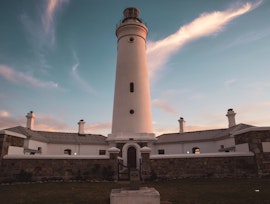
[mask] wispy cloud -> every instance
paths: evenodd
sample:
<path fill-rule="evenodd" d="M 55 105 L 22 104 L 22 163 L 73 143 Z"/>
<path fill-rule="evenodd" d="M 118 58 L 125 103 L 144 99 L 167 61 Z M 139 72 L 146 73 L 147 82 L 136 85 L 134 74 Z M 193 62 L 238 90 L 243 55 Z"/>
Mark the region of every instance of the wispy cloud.
<path fill-rule="evenodd" d="M 168 113 L 175 115 L 179 114 L 178 113 L 174 108 L 167 103 L 163 101 L 162 101 L 159 99 L 153 99 L 152 101 L 152 105 Z"/>
<path fill-rule="evenodd" d="M 156 71 L 162 67 L 166 63 L 170 56 L 176 52 L 186 44 L 191 41 L 199 38 L 216 34 L 222 31 L 227 24 L 234 19 L 258 7 L 262 2 L 262 0 L 254 3 L 246 3 L 239 6 L 239 4 L 235 4 L 233 7 L 228 9 L 224 11 L 215 11 L 211 13 L 204 13 L 190 23 L 183 26 L 179 28 L 177 32 L 161 40 L 154 42 L 148 42 L 147 49 L 147 56 L 150 75 L 152 78 Z"/>
<path fill-rule="evenodd" d="M 55 21 L 56 13 L 63 4 L 64 3 L 68 2 L 68 0 L 48 0 L 47 3 L 45 11 L 42 15 L 41 17 L 42 19 L 43 30 L 45 31 L 46 35 L 48 35 L 50 38 L 52 44 L 54 44 L 55 40 Z"/>
<path fill-rule="evenodd" d="M 21 20 L 25 28 L 29 35 L 29 38 L 32 42 L 34 44 L 40 48 L 45 47 L 49 47 L 54 46 L 55 42 L 55 32 L 57 11 L 59 11 L 63 4 L 69 1 L 67 0 L 48 0 L 43 2 L 39 2 L 39 3 L 43 3 L 43 7 L 44 8 L 40 9 L 37 8 L 36 12 L 32 13 L 37 13 L 37 16 L 33 16 L 33 14 L 23 13 L 21 16 Z"/>
<path fill-rule="evenodd" d="M 21 72 L 15 70 L 9 67 L 4 65 L 0 65 L 0 76 L 11 82 L 19 84 L 25 84 L 40 88 L 57 88 L 58 86 L 58 84 L 54 82 L 50 81 L 43 81 L 38 79 L 34 77 Z"/>
<path fill-rule="evenodd" d="M 34 60 L 33 58 L 32 61 L 37 60 L 37 66 L 41 68 L 43 72 L 44 71 L 51 67 L 51 66 L 47 59 L 48 49 L 49 51 L 55 47 L 56 39 L 56 19 L 57 15 L 63 6 L 69 0 L 49 0 L 45 1 L 37 1 L 37 5 L 34 9 L 30 11 L 26 11 L 20 15 L 20 19 L 23 26 L 25 30 L 26 38 L 32 48 Z"/>
<path fill-rule="evenodd" d="M 224 82 L 225 89 L 226 88 L 228 89 L 239 80 L 235 79 L 237 78 L 231 78 L 233 79 L 229 79 Z"/>
<path fill-rule="evenodd" d="M 242 35 L 230 43 L 226 45 L 223 49 L 226 49 L 231 48 L 236 46 L 240 46 L 244 44 L 251 43 L 262 39 L 270 35 L 270 30 L 268 27 L 267 29 L 260 31 L 253 31 L 253 32 Z"/>
<path fill-rule="evenodd" d="M 80 77 L 78 73 L 78 68 L 80 64 L 76 52 L 73 52 L 73 57 L 75 62 L 74 63 L 72 67 L 72 75 L 77 82 L 78 82 L 82 89 L 86 91 L 86 92 L 91 94 L 95 93 L 95 91 L 92 86 Z"/>

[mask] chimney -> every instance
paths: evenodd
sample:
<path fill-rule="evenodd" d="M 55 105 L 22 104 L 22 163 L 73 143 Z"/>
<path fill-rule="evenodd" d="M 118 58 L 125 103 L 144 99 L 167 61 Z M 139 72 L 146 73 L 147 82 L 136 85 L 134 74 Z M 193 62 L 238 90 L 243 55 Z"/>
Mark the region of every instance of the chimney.
<path fill-rule="evenodd" d="M 228 126 L 229 128 L 235 126 L 236 125 L 235 118 L 236 113 L 232 110 L 234 109 L 228 109 L 228 111 L 226 115 L 228 118 Z"/>
<path fill-rule="evenodd" d="M 79 135 L 84 135 L 85 134 L 84 129 L 84 124 L 85 124 L 84 120 L 80 120 L 78 123 L 79 127 L 78 132 Z"/>
<path fill-rule="evenodd" d="M 29 111 L 31 112 L 27 113 L 26 118 L 27 118 L 27 122 L 26 127 L 32 130 L 34 127 L 34 122 L 35 116 L 33 112 L 34 111 Z"/>
<path fill-rule="evenodd" d="M 180 130 L 179 128 L 179 133 L 184 133 L 185 131 L 185 122 L 186 122 L 183 117 L 180 117 L 179 121 L 178 119 Z"/>

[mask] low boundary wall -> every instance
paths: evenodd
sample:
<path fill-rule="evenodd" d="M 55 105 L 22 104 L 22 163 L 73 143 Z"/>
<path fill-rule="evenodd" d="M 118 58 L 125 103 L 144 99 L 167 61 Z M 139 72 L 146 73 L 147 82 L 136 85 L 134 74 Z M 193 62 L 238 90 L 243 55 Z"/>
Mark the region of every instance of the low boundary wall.
<path fill-rule="evenodd" d="M 115 180 L 117 177 L 117 168 L 115 158 L 107 156 L 90 157 L 84 156 L 69 156 L 71 157 L 63 156 L 38 156 L 7 156 L 2 159 L 1 163 L 0 182 L 4 183 L 7 182 L 9 183 L 14 182 L 49 181 L 56 180 Z"/>
<path fill-rule="evenodd" d="M 251 151 L 246 153 L 227 153 L 205 154 L 200 154 L 196 155 L 194 154 L 186 155 L 188 154 L 180 155 L 154 155 L 150 156 L 149 161 L 149 166 L 148 171 L 150 171 L 148 177 L 150 180 L 159 179 L 171 179 L 194 178 L 248 178 L 257 177 L 257 171 L 256 162 L 254 158 L 254 155 Z"/>

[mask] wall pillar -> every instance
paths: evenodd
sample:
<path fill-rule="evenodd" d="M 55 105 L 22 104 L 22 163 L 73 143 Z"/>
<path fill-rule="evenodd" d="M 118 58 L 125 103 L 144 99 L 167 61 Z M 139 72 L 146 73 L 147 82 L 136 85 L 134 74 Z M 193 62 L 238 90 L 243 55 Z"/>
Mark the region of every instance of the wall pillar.
<path fill-rule="evenodd" d="M 110 158 L 110 162 L 112 166 L 112 169 L 114 173 L 113 178 L 113 180 L 117 180 L 118 178 L 118 156 L 120 151 L 121 150 L 115 147 L 112 147 L 108 149 L 109 156 Z"/>
<path fill-rule="evenodd" d="M 142 180 L 149 179 L 150 177 L 151 172 L 150 163 L 150 158 L 151 148 L 144 146 L 146 147 L 144 147 L 140 149 L 141 155 L 141 161 L 142 159 L 141 166 L 141 174 Z"/>
<path fill-rule="evenodd" d="M 257 165 L 257 172 L 259 177 L 266 177 L 270 175 L 270 152 L 264 152 L 262 143 L 266 142 L 270 142 L 270 130 L 261 128 L 262 129 L 258 128 L 251 131 L 245 132 L 241 134 L 235 135 L 235 143 L 236 145 L 241 144 L 248 143 L 249 148 L 249 152 L 250 151 L 254 153 L 254 157 Z"/>

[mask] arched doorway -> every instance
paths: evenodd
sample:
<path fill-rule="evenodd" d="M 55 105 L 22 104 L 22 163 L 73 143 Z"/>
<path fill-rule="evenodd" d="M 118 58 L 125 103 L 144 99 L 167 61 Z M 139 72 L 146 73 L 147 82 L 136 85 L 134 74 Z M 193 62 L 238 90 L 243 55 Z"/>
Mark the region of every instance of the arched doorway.
<path fill-rule="evenodd" d="M 139 169 L 140 168 L 139 164 L 140 166 L 140 160 L 141 156 L 140 151 L 140 147 L 137 143 L 133 142 L 131 143 L 127 143 L 123 146 L 122 150 L 123 164 L 126 166 L 128 166 L 128 160 L 130 160 L 131 162 L 132 158 L 128 159 L 128 154 L 129 156 L 128 152 L 128 149 L 131 147 L 135 148 L 135 151 L 131 149 L 132 150 L 129 150 L 130 151 L 132 151 L 136 152 L 135 156 L 133 154 L 133 159 L 134 161 L 134 157 L 136 158 L 136 162 L 134 162 L 136 165 L 136 169 Z M 132 153 L 129 154 L 131 154 L 130 157 L 132 154 Z"/>
<path fill-rule="evenodd" d="M 131 145 L 128 149 L 127 154 L 127 166 L 130 168 L 134 168 L 134 170 L 137 166 L 136 162 L 137 160 L 137 155 L 136 157 L 137 151 L 136 153 L 136 148 L 132 146 Z"/>

